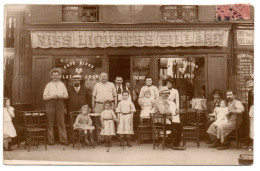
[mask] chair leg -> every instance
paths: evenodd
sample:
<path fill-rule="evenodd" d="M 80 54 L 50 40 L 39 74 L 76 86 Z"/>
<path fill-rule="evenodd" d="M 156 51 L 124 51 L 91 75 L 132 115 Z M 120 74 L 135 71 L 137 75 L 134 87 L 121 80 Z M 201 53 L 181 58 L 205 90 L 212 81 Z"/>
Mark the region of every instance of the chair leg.
<path fill-rule="evenodd" d="M 28 152 L 30 152 L 31 139 L 32 138 L 28 138 Z"/>
<path fill-rule="evenodd" d="M 155 149 L 155 134 L 153 132 L 153 149 Z"/>
<path fill-rule="evenodd" d="M 78 151 L 80 148 L 80 138 L 81 140 L 80 135 L 80 131 L 78 134 Z"/>
<path fill-rule="evenodd" d="M 139 128 L 138 131 L 138 147 L 140 143 L 140 138 L 141 134 L 140 136 L 141 132 L 141 128 Z"/>
<path fill-rule="evenodd" d="M 199 136 L 199 130 L 197 130 L 197 148 L 201 147 L 200 146 L 200 136 L 199 138 L 200 134 Z"/>
<path fill-rule="evenodd" d="M 44 140 L 45 150 L 47 150 L 47 145 L 46 136 L 44 136 Z"/>

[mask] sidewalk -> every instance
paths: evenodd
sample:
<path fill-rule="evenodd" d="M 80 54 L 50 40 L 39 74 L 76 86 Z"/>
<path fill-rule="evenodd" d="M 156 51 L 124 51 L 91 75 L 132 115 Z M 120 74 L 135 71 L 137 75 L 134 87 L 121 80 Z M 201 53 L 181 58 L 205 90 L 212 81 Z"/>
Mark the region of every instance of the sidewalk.
<path fill-rule="evenodd" d="M 103 145 L 98 146 L 94 149 L 91 147 L 85 147 L 78 149 L 76 144 L 74 150 L 71 144 L 67 146 L 57 144 L 53 146 L 47 146 L 47 151 L 45 150 L 44 145 L 39 145 L 40 148 L 32 147 L 29 153 L 26 148 L 25 150 L 23 144 L 18 150 L 16 145 L 13 147 L 13 151 L 9 152 L 4 152 L 4 163 L 9 164 L 13 163 L 17 164 L 19 162 L 25 164 L 62 164 L 77 165 L 82 164 L 87 165 L 91 164 L 114 165 L 112 164 L 121 165 L 238 165 L 238 158 L 239 154 L 250 154 L 254 153 L 249 151 L 244 147 L 243 149 L 237 150 L 234 141 L 230 149 L 220 151 L 216 149 L 209 149 L 203 141 L 199 149 L 194 142 L 187 142 L 187 147 L 185 151 L 177 151 L 166 147 L 164 151 L 160 148 L 152 149 L 152 144 L 142 144 L 138 147 L 137 143 L 132 143 L 134 147 L 127 147 L 123 148 L 119 147 L 119 142 L 113 142 L 113 147 L 109 148 L 102 146 Z M 54 163 L 50 161 L 56 161 L 59 163 Z M 30 162 L 27 160 L 34 160 Z"/>

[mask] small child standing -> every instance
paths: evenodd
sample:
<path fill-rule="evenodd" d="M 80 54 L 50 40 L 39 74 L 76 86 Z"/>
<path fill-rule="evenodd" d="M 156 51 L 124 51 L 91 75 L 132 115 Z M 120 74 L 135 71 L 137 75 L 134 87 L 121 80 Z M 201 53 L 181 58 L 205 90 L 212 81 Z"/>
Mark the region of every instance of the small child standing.
<path fill-rule="evenodd" d="M 88 144 L 91 143 L 91 145 L 94 145 L 93 137 L 92 132 L 95 128 L 96 127 L 92 126 L 92 121 L 89 115 L 88 116 L 89 110 L 89 109 L 88 105 L 83 105 L 85 106 L 82 106 L 81 110 L 81 114 L 78 115 L 75 122 L 73 126 L 75 130 L 76 129 L 80 129 L 84 130 L 85 141 L 87 145 Z"/>
<path fill-rule="evenodd" d="M 117 121 L 117 118 L 113 110 L 111 110 L 111 101 L 105 101 L 104 106 L 104 108 L 105 110 L 101 112 L 101 117 L 100 117 L 102 125 L 102 129 L 100 135 L 103 135 L 105 137 L 106 143 L 105 147 L 110 147 L 112 146 L 111 141 L 111 137 L 115 135 L 115 130 L 114 121 Z"/>
<path fill-rule="evenodd" d="M 134 134 L 133 127 L 133 114 L 136 110 L 134 104 L 130 101 L 128 100 L 129 92 L 125 91 L 121 94 L 123 95 L 123 100 L 119 102 L 117 107 L 116 109 L 116 113 L 118 113 L 118 118 L 119 122 L 118 125 L 117 134 L 120 134 L 121 141 L 120 146 L 124 148 L 124 144 L 123 140 L 124 136 L 125 135 L 127 139 L 127 146 L 132 147 L 132 146 L 130 143 L 130 138 L 131 134 Z"/>
<path fill-rule="evenodd" d="M 16 117 L 15 116 L 14 112 L 14 108 L 12 107 L 11 106 L 10 102 L 10 98 L 4 98 L 4 112 L 3 110 L 4 118 L 3 116 L 4 122 L 3 134 L 4 142 L 4 146 L 5 150 L 12 151 L 11 146 L 11 138 L 15 137 L 17 136 L 15 128 L 12 122 L 12 118 Z"/>
<path fill-rule="evenodd" d="M 151 94 L 150 90 L 146 90 L 144 93 L 144 99 L 143 97 L 140 101 L 140 103 L 142 110 L 140 116 L 140 120 L 141 124 L 143 124 L 143 120 L 149 118 L 150 118 L 150 113 L 153 113 L 154 112 L 153 107 L 154 100 L 155 99 L 151 98 Z"/>
<path fill-rule="evenodd" d="M 214 124 L 212 125 L 219 126 L 225 124 L 228 122 L 227 117 L 227 116 L 229 112 L 228 113 L 228 108 L 225 100 L 221 100 L 220 103 L 220 107 L 215 107 L 213 115 L 216 117 L 216 121 L 212 123 Z"/>

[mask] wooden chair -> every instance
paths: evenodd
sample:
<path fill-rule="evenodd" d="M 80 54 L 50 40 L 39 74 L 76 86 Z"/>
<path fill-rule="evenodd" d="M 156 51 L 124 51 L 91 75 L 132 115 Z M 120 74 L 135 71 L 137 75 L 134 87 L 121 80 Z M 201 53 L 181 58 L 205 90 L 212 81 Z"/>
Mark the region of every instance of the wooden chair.
<path fill-rule="evenodd" d="M 187 109 L 187 112 L 185 114 L 183 113 L 185 115 L 184 117 L 183 128 L 183 147 L 186 146 L 186 140 L 189 139 L 195 139 L 197 143 L 197 146 L 199 149 L 200 145 L 200 123 L 201 111 L 193 109 Z"/>
<path fill-rule="evenodd" d="M 164 151 L 166 139 L 166 119 L 168 115 L 156 114 L 151 114 L 152 133 L 153 141 L 153 149 L 155 149 L 156 140 L 159 148 L 159 139 L 162 138 L 162 143 L 161 143 Z"/>
<path fill-rule="evenodd" d="M 73 145 L 73 149 L 75 145 L 75 140 L 77 140 L 78 147 L 78 151 L 80 147 L 80 143 L 83 142 L 84 142 L 84 130 L 79 128 L 80 129 L 74 129 L 73 126 L 75 122 L 77 117 L 80 113 L 79 111 L 73 111 L 75 112 L 70 112 L 70 118 L 71 124 L 70 122 L 71 130 L 71 138 Z M 84 145 L 84 143 L 82 143 L 82 148 Z M 95 148 L 95 146 L 93 143 L 93 147 Z"/>
<path fill-rule="evenodd" d="M 242 115 L 244 114 L 236 114 L 236 126 L 235 130 L 231 132 L 228 136 L 229 140 L 229 143 L 233 138 L 236 142 L 236 146 L 238 150 L 239 149 L 241 148 L 241 125 L 243 122 L 242 118 L 243 119 Z"/>
<path fill-rule="evenodd" d="M 145 121 L 143 125 L 139 124 L 138 127 L 138 147 L 139 145 L 142 141 L 142 136 L 145 135 L 149 135 L 150 137 L 150 141 L 152 138 L 151 139 L 152 135 L 152 131 L 151 118 L 145 118 L 144 121 Z"/>
<path fill-rule="evenodd" d="M 24 111 L 21 113 L 23 113 L 25 125 L 25 133 L 26 137 L 25 144 L 25 149 L 28 144 L 28 152 L 30 151 L 30 147 L 32 143 L 37 142 L 37 149 L 38 147 L 39 139 L 42 139 L 44 142 L 45 148 L 47 151 L 47 145 L 46 141 L 47 135 L 46 137 L 47 132 L 46 130 L 47 122 L 46 115 L 46 111 Z"/>

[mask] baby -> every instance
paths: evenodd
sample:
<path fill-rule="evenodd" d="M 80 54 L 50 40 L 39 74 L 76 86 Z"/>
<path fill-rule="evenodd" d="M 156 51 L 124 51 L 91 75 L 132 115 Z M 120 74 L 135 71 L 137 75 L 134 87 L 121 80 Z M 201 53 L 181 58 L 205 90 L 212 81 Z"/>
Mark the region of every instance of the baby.
<path fill-rule="evenodd" d="M 216 117 L 216 121 L 213 124 L 213 125 L 218 126 L 225 124 L 228 122 L 227 117 L 227 116 L 229 112 L 228 113 L 228 108 L 225 100 L 221 100 L 220 103 L 220 107 L 215 107 L 213 115 L 212 113 L 211 116 L 215 116 Z"/>
<path fill-rule="evenodd" d="M 146 118 L 150 118 L 150 113 L 153 113 L 154 112 L 153 107 L 154 100 L 155 99 L 151 98 L 151 94 L 150 90 L 146 90 L 144 93 L 144 97 L 140 102 L 140 103 L 142 110 L 140 116 L 140 122 L 143 123 L 143 120 Z"/>

